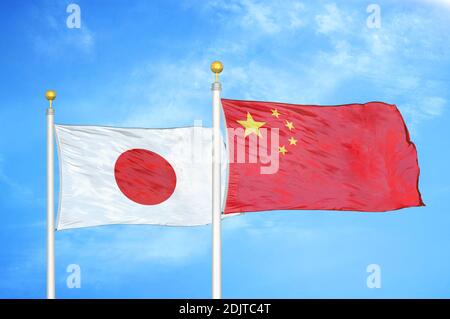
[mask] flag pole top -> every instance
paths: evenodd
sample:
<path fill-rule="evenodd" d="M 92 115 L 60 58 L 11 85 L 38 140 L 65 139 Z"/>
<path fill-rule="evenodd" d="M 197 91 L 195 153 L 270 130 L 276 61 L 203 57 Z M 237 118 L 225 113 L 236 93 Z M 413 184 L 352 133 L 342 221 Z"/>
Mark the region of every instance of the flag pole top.
<path fill-rule="evenodd" d="M 223 66 L 222 62 L 218 61 L 215 61 L 211 63 L 211 71 L 215 74 L 216 80 L 216 82 L 219 82 L 219 75 L 223 70 Z"/>
<path fill-rule="evenodd" d="M 52 108 L 52 103 L 55 98 L 56 98 L 56 91 L 52 90 L 47 90 L 45 94 L 46 99 L 49 101 L 49 107 Z"/>

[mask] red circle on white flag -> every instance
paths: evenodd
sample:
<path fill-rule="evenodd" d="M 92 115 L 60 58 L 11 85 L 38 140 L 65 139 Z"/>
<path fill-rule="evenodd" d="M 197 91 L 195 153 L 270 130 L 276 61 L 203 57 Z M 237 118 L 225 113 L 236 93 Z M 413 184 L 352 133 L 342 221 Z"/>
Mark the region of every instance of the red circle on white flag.
<path fill-rule="evenodd" d="M 176 183 L 176 175 L 174 169 L 168 161 L 156 153 L 143 149 L 131 149 L 121 154 L 116 161 L 114 170 L 116 182 L 119 188 L 126 197 L 135 202 L 144 205 L 154 205 L 162 203 L 172 195 L 175 189 Z"/>

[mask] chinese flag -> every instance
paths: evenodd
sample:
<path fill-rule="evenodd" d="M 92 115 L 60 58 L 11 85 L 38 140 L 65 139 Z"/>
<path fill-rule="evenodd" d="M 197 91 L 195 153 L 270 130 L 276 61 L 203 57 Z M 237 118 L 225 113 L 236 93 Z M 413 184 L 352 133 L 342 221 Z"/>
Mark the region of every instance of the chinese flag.
<path fill-rule="evenodd" d="M 416 149 L 410 138 L 407 128 L 399 111 L 396 106 L 378 102 L 332 106 L 301 105 L 267 102 L 244 101 L 221 99 L 227 125 L 230 164 L 229 168 L 228 193 L 226 202 L 225 213 L 277 210 L 331 210 L 380 212 L 424 205 L 418 187 L 419 170 Z M 262 167 L 267 169 L 269 165 L 276 168 L 262 174 Z M 257 141 L 257 148 L 251 146 L 253 142 Z M 246 154 L 238 154 L 241 149 Z M 268 157 L 272 162 L 268 163 Z"/>

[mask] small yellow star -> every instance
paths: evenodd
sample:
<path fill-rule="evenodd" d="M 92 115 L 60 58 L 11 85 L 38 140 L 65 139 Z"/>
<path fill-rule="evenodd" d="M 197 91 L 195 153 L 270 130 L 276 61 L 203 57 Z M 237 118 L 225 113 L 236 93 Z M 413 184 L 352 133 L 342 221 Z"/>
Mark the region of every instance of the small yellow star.
<path fill-rule="evenodd" d="M 279 148 L 279 153 L 283 154 L 284 155 L 288 152 L 284 145 L 280 147 Z"/>
<path fill-rule="evenodd" d="M 261 132 L 260 134 L 259 128 L 260 128 L 267 123 L 263 122 L 259 122 L 255 121 L 254 120 L 252 116 L 248 111 L 247 114 L 247 118 L 244 122 L 244 120 L 237 120 L 238 123 L 242 125 L 245 129 L 244 137 L 245 137 L 253 133 L 261 137 Z"/>
<path fill-rule="evenodd" d="M 288 140 L 291 146 L 292 145 L 296 145 L 297 141 L 294 137 L 290 137 Z"/>
<path fill-rule="evenodd" d="M 272 115 L 273 116 L 277 118 L 279 118 L 280 113 L 279 113 L 277 109 L 271 109 Z"/>
<path fill-rule="evenodd" d="M 295 128 L 293 124 L 293 122 L 290 122 L 286 120 L 285 126 L 291 131 L 294 127 Z"/>

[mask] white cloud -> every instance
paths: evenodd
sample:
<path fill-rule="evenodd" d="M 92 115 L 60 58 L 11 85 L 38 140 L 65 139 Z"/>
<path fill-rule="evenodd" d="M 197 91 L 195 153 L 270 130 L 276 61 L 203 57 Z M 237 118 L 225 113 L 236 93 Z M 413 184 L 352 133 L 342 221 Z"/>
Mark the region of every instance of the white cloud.
<path fill-rule="evenodd" d="M 284 0 L 266 1 L 244 0 L 235 0 L 231 1 L 217 1 L 209 2 L 205 5 L 208 10 L 219 11 L 219 16 L 228 15 L 225 19 L 229 22 L 227 24 L 235 24 L 253 31 L 256 35 L 258 33 L 267 34 L 275 34 L 287 30 L 295 30 L 304 26 L 305 23 L 303 19 L 304 13 L 304 6 L 300 1 Z M 231 22 L 229 15 L 232 15 Z"/>
<path fill-rule="evenodd" d="M 423 112 L 433 117 L 442 115 L 445 105 L 446 107 L 447 102 L 444 98 L 438 97 L 428 97 L 423 101 L 422 108 Z"/>
<path fill-rule="evenodd" d="M 67 16 L 60 14 L 66 12 L 66 8 L 64 4 L 56 3 L 48 3 L 46 6 L 36 7 L 33 16 L 34 20 L 29 23 L 39 23 L 40 29 L 30 29 L 29 33 L 31 37 L 32 44 L 35 51 L 41 54 L 53 57 L 65 56 L 69 52 L 75 51 L 77 53 L 81 53 L 85 55 L 90 55 L 94 52 L 95 46 L 95 36 L 93 32 L 82 18 L 81 28 L 75 28 L 71 29 L 67 27 L 66 22 Z"/>
<path fill-rule="evenodd" d="M 324 8 L 326 12 L 316 15 L 315 19 L 318 27 L 316 32 L 327 34 L 333 32 L 341 31 L 346 31 L 349 23 L 351 23 L 351 17 L 342 13 L 334 3 L 332 4 L 327 4 Z"/>
<path fill-rule="evenodd" d="M 271 34 L 280 32 L 284 29 L 295 29 L 304 25 L 300 17 L 304 6 L 300 3 L 295 1 L 283 1 L 259 2 L 248 0 L 244 0 L 241 2 L 246 12 L 242 18 L 242 24 L 251 27 L 258 27 L 265 33 Z"/>
<path fill-rule="evenodd" d="M 383 11 L 382 29 L 367 29 L 365 22 L 367 14 L 364 7 L 357 11 L 331 3 L 324 6 L 307 6 L 296 1 L 281 2 L 237 0 L 229 2 L 209 2 L 202 7 L 211 19 L 221 16 L 223 27 L 216 32 L 216 40 L 203 46 L 203 53 L 191 54 L 175 65 L 167 62 L 156 63 L 136 73 L 129 85 L 139 92 L 141 103 L 125 122 L 129 124 L 154 125 L 177 123 L 191 124 L 195 118 L 204 119 L 204 111 L 209 109 L 210 98 L 208 94 L 211 77 L 208 64 L 216 57 L 226 56 L 225 70 L 222 76 L 225 97 L 258 100 L 274 100 L 294 103 L 333 104 L 334 98 L 347 83 L 366 82 L 366 91 L 376 99 L 382 99 L 389 103 L 397 103 L 407 114 L 407 120 L 414 124 L 440 116 L 444 110 L 445 93 L 439 81 L 429 79 L 420 66 L 425 63 L 442 62 L 450 46 L 445 40 L 445 33 L 433 24 L 433 18 L 416 11 Z M 294 25 L 301 26 L 306 37 L 317 35 L 323 45 L 313 50 L 307 45 L 309 38 L 298 38 L 294 33 L 282 32 L 290 29 Z M 429 100 L 432 96 L 434 108 L 422 109 L 422 101 Z M 264 48 L 264 54 L 255 53 L 253 48 Z M 346 103 L 365 101 L 354 101 L 350 95 Z M 296 24 L 297 17 L 301 23 Z"/>
<path fill-rule="evenodd" d="M 124 90 L 128 92 L 128 100 L 129 116 L 119 123 L 121 125 L 143 127 L 168 127 L 192 125 L 196 119 L 205 119 L 205 111 L 210 106 L 209 91 L 213 76 L 209 68 L 210 61 L 186 58 L 175 63 L 170 61 L 152 62 L 133 70 L 129 76 L 128 83 Z"/>
<path fill-rule="evenodd" d="M 368 92 L 375 90 L 389 99 L 385 102 L 396 103 L 402 101 L 399 106 L 406 114 L 406 119 L 415 131 L 420 122 L 442 115 L 445 109 L 446 99 L 446 92 L 438 79 L 431 79 L 422 66 L 449 61 L 444 54 L 450 49 L 450 45 L 445 39 L 446 35 L 435 22 L 432 17 L 413 10 L 400 12 L 393 10 L 382 15 L 383 23 L 381 29 L 369 29 L 362 25 L 364 19 L 358 17 L 358 13 L 347 10 L 345 12 L 334 5 L 328 5 L 326 14 L 320 14 L 316 16 L 318 32 L 328 36 L 333 49 L 320 52 L 316 63 L 311 63 L 310 69 L 315 71 L 319 74 L 325 74 L 328 81 L 324 81 L 324 91 L 337 90 L 344 82 L 359 79 L 366 81 Z"/>
<path fill-rule="evenodd" d="M 445 40 L 445 33 L 433 24 L 433 18 L 416 11 L 383 11 L 382 29 L 367 29 L 365 22 L 367 14 L 364 6 L 358 11 L 334 4 L 307 6 L 296 1 L 263 1 L 235 0 L 230 2 L 214 1 L 200 4 L 205 16 L 216 22 L 217 16 L 221 19 L 214 40 L 198 44 L 202 49 L 187 50 L 185 54 L 175 62 L 167 60 L 141 62 L 126 76 L 122 76 L 121 81 L 127 83 L 121 92 L 122 102 L 118 101 L 118 107 L 129 110 L 128 115 L 125 119 L 113 124 L 128 126 L 170 126 L 191 125 L 197 119 L 210 120 L 210 84 L 213 78 L 208 65 L 215 58 L 225 57 L 225 70 L 222 75 L 224 96 L 231 98 L 275 100 L 295 103 L 332 104 L 341 89 L 351 83 L 365 82 L 367 92 L 375 99 L 382 99 L 389 103 L 397 103 L 402 110 L 415 109 L 414 113 L 408 110 L 408 121 L 416 123 L 442 115 L 445 109 L 442 101 L 446 99 L 445 92 L 438 80 L 429 79 L 421 65 L 445 61 L 445 53 L 450 46 Z M 433 111 L 422 109 L 419 104 L 430 96 L 435 98 Z M 301 26 L 305 33 L 301 38 L 296 34 L 283 31 Z M 321 40 L 319 48 L 309 46 L 309 37 L 316 37 L 313 41 Z M 365 102 L 354 100 L 351 94 L 347 100 L 335 103 Z M 258 54 L 260 49 L 264 50 L 264 54 Z"/>
<path fill-rule="evenodd" d="M 419 0 L 419 1 L 430 4 L 439 5 L 448 8 L 450 8 L 450 0 Z"/>
<path fill-rule="evenodd" d="M 402 109 L 410 119 L 410 130 L 414 133 L 417 129 L 417 125 L 421 122 L 425 120 L 429 120 L 442 115 L 447 105 L 447 100 L 441 97 L 431 96 L 420 96 L 414 95 L 414 98 L 408 103 L 402 106 Z"/>
<path fill-rule="evenodd" d="M 64 26 L 59 26 L 60 29 L 53 29 L 53 31 L 47 34 L 38 34 L 33 37 L 33 44 L 36 51 L 42 54 L 52 56 L 61 56 L 68 50 L 72 50 L 74 49 L 81 53 L 90 54 L 93 52 L 95 45 L 95 38 L 93 33 L 85 26 L 80 29 L 71 29 L 63 30 Z"/>

